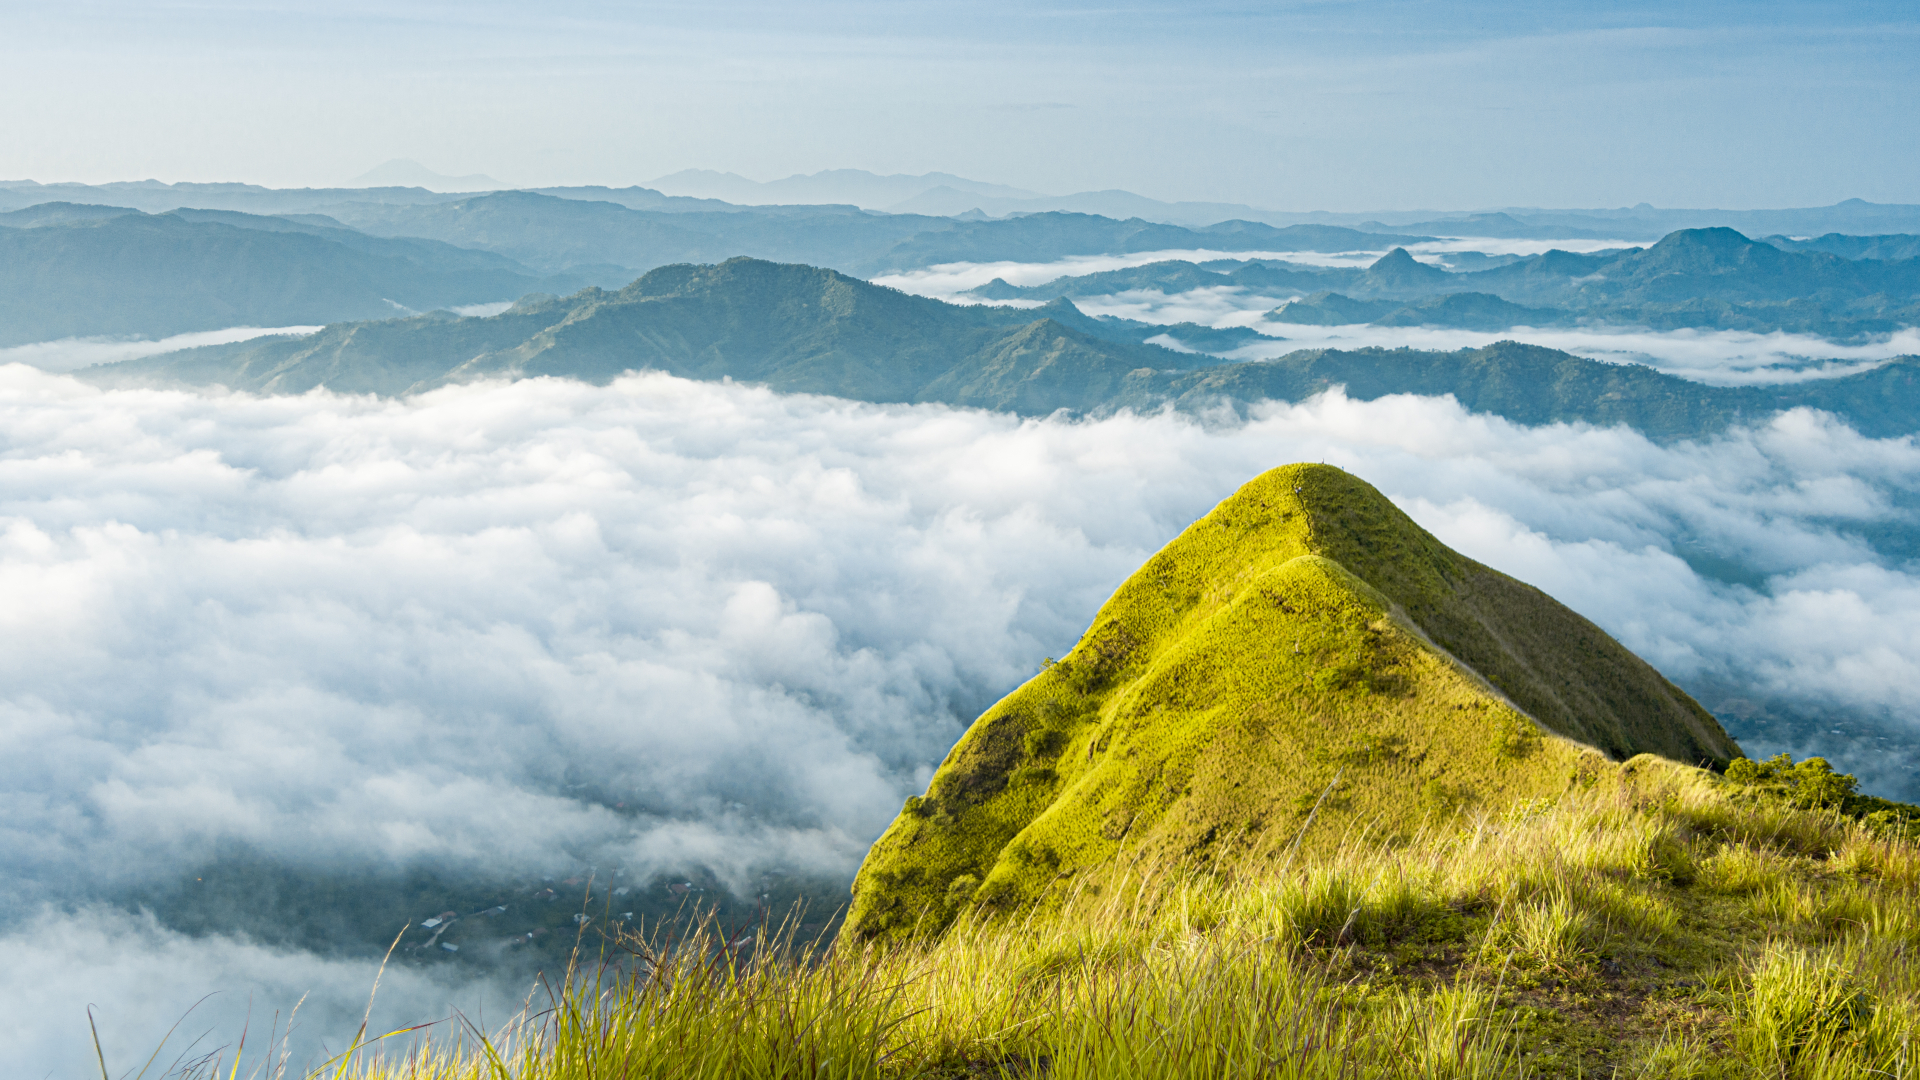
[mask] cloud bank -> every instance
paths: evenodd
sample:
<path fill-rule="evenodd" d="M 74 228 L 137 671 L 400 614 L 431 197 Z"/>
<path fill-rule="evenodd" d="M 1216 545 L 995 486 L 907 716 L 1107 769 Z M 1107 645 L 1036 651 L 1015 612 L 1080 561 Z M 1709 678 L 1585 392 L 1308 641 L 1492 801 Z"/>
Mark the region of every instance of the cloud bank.
<path fill-rule="evenodd" d="M 275 961 L 273 949 L 221 936 L 190 938 L 96 906 L 118 890 L 173 876 L 230 842 L 298 867 L 435 866 L 538 873 L 594 858 L 642 871 L 702 862 L 730 881 L 775 863 L 843 876 L 979 710 L 1071 644 L 1106 595 L 1157 547 L 1259 470 L 1297 460 L 1327 460 L 1372 481 L 1450 545 L 1556 594 L 1708 700 L 1746 716 L 1749 749 L 1829 750 L 1886 794 L 1916 795 L 1908 762 L 1875 749 L 1912 736 L 1920 704 L 1920 590 L 1910 542 L 1920 501 L 1920 452 L 1911 439 L 1871 440 L 1806 411 L 1699 445 L 1657 446 L 1624 429 L 1522 428 L 1430 398 L 1260 406 L 1246 423 L 1204 424 L 1173 415 L 1034 421 L 935 406 L 874 406 L 646 374 L 600 388 L 559 380 L 461 386 L 399 402 L 316 393 L 290 398 L 95 389 L 18 364 L 0 370 L 0 502 L 0 686 L 0 948 L 45 975 L 0 988 L 0 1008 L 48 1018 L 0 1045 L 40 1074 L 83 1046 L 87 1000 L 126 1018 L 127 1045 L 148 1045 L 197 994 L 216 989 L 270 1011 L 310 984 L 328 1016 L 358 1008 L 373 972 L 357 961 Z M 1766 724 L 1817 709 L 1845 738 Z M 426 1011 L 447 996 L 424 982 L 401 996 Z"/>

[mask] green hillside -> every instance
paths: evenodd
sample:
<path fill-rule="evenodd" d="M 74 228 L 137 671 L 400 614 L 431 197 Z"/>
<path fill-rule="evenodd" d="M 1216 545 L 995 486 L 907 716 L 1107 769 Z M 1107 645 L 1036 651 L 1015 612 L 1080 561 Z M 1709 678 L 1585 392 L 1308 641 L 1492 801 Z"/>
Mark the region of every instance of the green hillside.
<path fill-rule="evenodd" d="M 1709 713 L 1597 627 L 1538 591 L 1450 551 L 1363 482 L 1336 468 L 1296 464 L 1258 476 L 1167 545 L 1118 589 L 1073 650 L 983 714 L 938 769 L 925 797 L 911 799 L 859 871 L 848 926 L 864 937 L 890 937 L 941 927 L 968 909 L 1006 909 L 1068 893 L 1129 870 L 1230 868 L 1285 858 L 1295 843 L 1311 854 L 1335 826 L 1302 837 L 1309 814 L 1361 824 L 1379 839 L 1405 837 L 1468 808 L 1496 813 L 1525 800 L 1551 798 L 1598 775 L 1605 762 L 1648 752 L 1689 764 L 1723 766 L 1740 752 Z"/>

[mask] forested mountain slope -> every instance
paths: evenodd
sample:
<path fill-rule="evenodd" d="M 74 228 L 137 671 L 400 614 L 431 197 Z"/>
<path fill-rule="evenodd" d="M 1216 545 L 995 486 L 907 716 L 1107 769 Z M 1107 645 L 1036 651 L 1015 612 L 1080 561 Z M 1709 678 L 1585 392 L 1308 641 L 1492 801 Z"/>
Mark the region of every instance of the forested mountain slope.
<path fill-rule="evenodd" d="M 1870 435 L 1920 430 L 1916 358 L 1903 358 L 1859 375 L 1776 386 L 1718 387 L 1696 383 L 1637 365 L 1607 364 L 1540 347 L 1507 342 L 1448 353 L 1401 350 L 1304 350 L 1270 361 L 1230 363 L 1141 343 L 1141 334 L 1165 329 L 1088 317 L 1063 300 L 1040 310 L 952 305 L 887 289 L 825 269 L 736 258 L 719 265 L 662 267 L 619 291 L 588 289 L 567 298 L 529 297 L 498 317 L 462 319 L 448 315 L 331 326 L 317 335 L 215 346 L 91 369 L 87 377 L 109 384 L 169 382 L 294 393 L 322 385 L 341 391 L 400 394 L 474 378 L 558 376 L 604 382 L 626 371 L 659 370 L 690 378 L 750 380 L 782 391 L 820 393 L 878 402 L 934 402 L 1043 414 L 1062 409 L 1083 413 L 1304 399 L 1338 385 L 1363 400 L 1398 393 L 1456 396 L 1466 407 L 1530 424 L 1566 421 L 1629 425 L 1659 439 L 1699 436 L 1805 404 L 1830 410 Z"/>

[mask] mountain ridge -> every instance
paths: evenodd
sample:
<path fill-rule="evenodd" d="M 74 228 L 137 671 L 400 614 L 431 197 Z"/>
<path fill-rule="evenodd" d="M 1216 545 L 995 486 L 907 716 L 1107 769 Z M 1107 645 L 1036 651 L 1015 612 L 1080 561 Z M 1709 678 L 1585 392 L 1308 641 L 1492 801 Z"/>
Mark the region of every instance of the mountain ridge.
<path fill-rule="evenodd" d="M 552 375 L 604 382 L 628 370 L 661 370 L 691 378 L 757 381 L 784 392 L 822 393 L 880 402 L 934 402 L 1042 415 L 1061 409 L 1097 416 L 1124 408 L 1149 411 L 1169 406 L 1198 412 L 1271 400 L 1300 401 L 1338 386 L 1362 401 L 1397 393 L 1455 397 L 1464 407 L 1526 423 L 1626 424 L 1657 440 L 1701 437 L 1793 407 L 1821 407 L 1876 438 L 1919 430 L 1920 358 L 1903 358 L 1855 375 L 1774 386 L 1721 387 L 1696 383 L 1640 365 L 1603 363 L 1512 341 L 1453 352 L 1306 349 L 1271 360 L 1236 363 L 1145 342 L 1180 329 L 1089 318 L 1066 301 L 1041 310 L 950 304 L 877 286 L 831 270 L 741 258 L 718 264 L 662 267 L 616 292 L 591 287 L 570 297 L 528 297 L 497 317 L 461 319 L 447 315 L 332 326 L 306 339 L 268 339 L 204 348 L 88 369 L 84 377 L 109 385 L 173 382 L 266 392 L 302 391 L 324 384 L 342 392 L 409 393 L 469 378 Z"/>
<path fill-rule="evenodd" d="M 1448 294 L 1480 293 L 1531 310 L 1529 325 L 1565 325 L 1588 321 L 1665 330 L 1687 327 L 1816 333 L 1837 338 L 1886 333 L 1920 321 L 1920 258 L 1880 259 L 1841 255 L 1810 247 L 1788 249 L 1723 228 L 1675 231 L 1649 247 L 1584 254 L 1554 250 L 1488 268 L 1447 271 L 1421 263 L 1400 247 L 1386 253 L 1368 267 L 1284 268 L 1252 261 L 1227 272 L 1189 262 L 1167 261 L 1017 287 L 998 279 L 964 294 L 983 299 L 1004 300 L 1103 295 L 1127 289 L 1155 289 L 1170 293 L 1213 287 L 1339 295 L 1343 301 L 1419 303 Z M 1325 298 L 1278 320 L 1303 322 Z M 1395 309 L 1376 307 L 1368 322 Z M 1905 247 L 1888 245 L 1883 253 L 1902 253 Z"/>

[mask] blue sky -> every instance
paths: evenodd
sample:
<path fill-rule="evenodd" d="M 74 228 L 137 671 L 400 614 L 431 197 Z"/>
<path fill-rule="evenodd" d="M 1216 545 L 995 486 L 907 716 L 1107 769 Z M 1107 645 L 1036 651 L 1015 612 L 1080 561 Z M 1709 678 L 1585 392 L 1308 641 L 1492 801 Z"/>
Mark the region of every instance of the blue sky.
<path fill-rule="evenodd" d="M 1748 207 L 1827 204 L 1848 197 L 1920 203 L 1920 6 L 1888 4 L 1143 3 L 949 2 L 523 4 L 210 3 L 12 3 L 0 49 L 0 178 L 242 180 L 278 185 L 337 184 L 388 158 L 411 157 L 445 173 L 485 172 L 513 184 L 634 183 L 690 166 L 730 170 L 761 179 L 840 166 L 891 172 L 948 171 L 1052 193 L 1118 186 L 1160 198 L 1233 200 L 1281 209 L 1661 205 Z"/>

